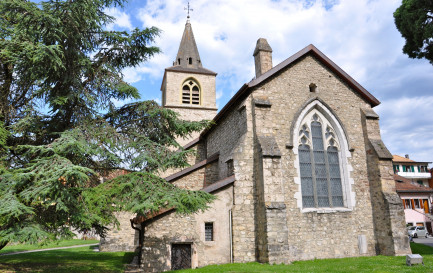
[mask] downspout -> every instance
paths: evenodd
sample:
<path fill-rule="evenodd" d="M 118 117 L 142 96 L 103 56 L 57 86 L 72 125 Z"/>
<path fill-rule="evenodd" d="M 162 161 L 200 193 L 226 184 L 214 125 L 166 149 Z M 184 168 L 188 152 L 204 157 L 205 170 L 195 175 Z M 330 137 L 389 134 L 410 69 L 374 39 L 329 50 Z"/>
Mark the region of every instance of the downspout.
<path fill-rule="evenodd" d="M 138 246 L 139 250 L 138 255 L 138 266 L 141 266 L 142 252 L 143 243 L 144 237 L 144 231 L 145 227 L 144 223 L 141 223 L 141 228 L 139 228 L 135 227 L 132 219 L 130 219 L 131 225 L 131 226 L 133 229 L 138 231 L 139 235 L 139 242 Z"/>
<path fill-rule="evenodd" d="M 230 248 L 230 263 L 233 263 L 233 245 L 232 228 L 232 211 L 230 208 L 229 213 L 229 232 Z"/>

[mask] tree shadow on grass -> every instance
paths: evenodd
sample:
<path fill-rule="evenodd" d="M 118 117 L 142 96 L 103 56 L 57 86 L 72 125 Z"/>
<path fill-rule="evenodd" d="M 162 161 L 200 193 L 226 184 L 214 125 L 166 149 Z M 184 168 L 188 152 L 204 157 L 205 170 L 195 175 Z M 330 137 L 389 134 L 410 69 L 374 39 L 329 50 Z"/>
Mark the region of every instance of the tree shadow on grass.
<path fill-rule="evenodd" d="M 31 253 L 13 255 L 0 257 L 0 271 L 25 272 L 105 272 L 123 272 L 124 268 L 124 265 L 130 263 L 134 255 L 134 252 L 97 252 L 93 251 L 93 247 L 83 247 L 81 248 L 65 249 Z"/>

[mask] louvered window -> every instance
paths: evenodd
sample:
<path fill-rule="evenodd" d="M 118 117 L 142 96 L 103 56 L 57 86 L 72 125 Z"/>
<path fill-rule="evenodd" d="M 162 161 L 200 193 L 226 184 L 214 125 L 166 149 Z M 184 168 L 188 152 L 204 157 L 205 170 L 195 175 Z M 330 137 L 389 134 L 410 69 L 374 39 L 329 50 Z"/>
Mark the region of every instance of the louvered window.
<path fill-rule="evenodd" d="M 341 169 L 339 157 L 339 148 L 337 139 L 333 128 L 328 124 L 323 121 L 324 117 L 314 114 L 311 119 L 303 124 L 299 134 L 300 143 L 298 148 L 302 196 L 302 204 L 304 208 L 327 207 L 345 207 L 342 185 Z"/>
<path fill-rule="evenodd" d="M 182 104 L 189 104 L 200 105 L 200 89 L 198 85 L 194 80 L 190 79 L 185 82 L 182 87 Z"/>

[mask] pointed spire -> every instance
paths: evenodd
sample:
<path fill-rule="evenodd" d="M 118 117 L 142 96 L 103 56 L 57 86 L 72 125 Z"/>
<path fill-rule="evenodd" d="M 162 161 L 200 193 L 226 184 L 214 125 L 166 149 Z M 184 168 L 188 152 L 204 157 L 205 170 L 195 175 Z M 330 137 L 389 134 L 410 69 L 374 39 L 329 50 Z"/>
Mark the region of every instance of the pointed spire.
<path fill-rule="evenodd" d="M 202 66 L 197 46 L 194 37 L 190 21 L 188 16 L 185 26 L 185 28 L 179 48 L 176 59 L 174 62 L 174 66 L 180 66 L 184 68 L 195 68 L 193 69 L 201 68 Z"/>

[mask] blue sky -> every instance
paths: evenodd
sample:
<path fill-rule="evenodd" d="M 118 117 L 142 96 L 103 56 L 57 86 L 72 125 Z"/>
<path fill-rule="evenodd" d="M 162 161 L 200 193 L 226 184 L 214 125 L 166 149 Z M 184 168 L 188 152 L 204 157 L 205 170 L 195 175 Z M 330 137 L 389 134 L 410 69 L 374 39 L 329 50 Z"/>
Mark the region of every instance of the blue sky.
<path fill-rule="evenodd" d="M 217 96 L 217 105 L 220 110 L 240 87 L 254 77 L 254 66 L 252 54 L 258 38 L 266 38 L 273 50 L 273 62 L 274 66 L 292 55 L 309 44 L 313 44 L 376 97 L 382 103 L 374 109 L 380 116 L 381 133 L 384 141 L 391 153 L 402 155 L 409 154 L 411 159 L 419 161 L 433 161 L 433 66 L 425 60 L 412 60 L 402 53 L 404 41 L 394 24 L 393 13 L 400 4 L 401 0 L 356 0 L 301 1 L 289 0 L 196 0 L 191 3 L 191 22 L 203 66 L 218 73 L 216 82 Z M 125 79 L 140 90 L 142 99 L 154 99 L 160 102 L 161 94 L 160 89 L 164 68 L 171 66 L 176 55 L 185 24 L 187 1 L 163 0 L 150 1 L 130 0 L 123 9 L 112 8 L 106 11 L 116 17 L 116 22 L 108 27 L 109 29 L 126 30 L 155 26 L 163 31 L 155 44 L 161 48 L 162 53 L 138 67 L 124 70 Z"/>

